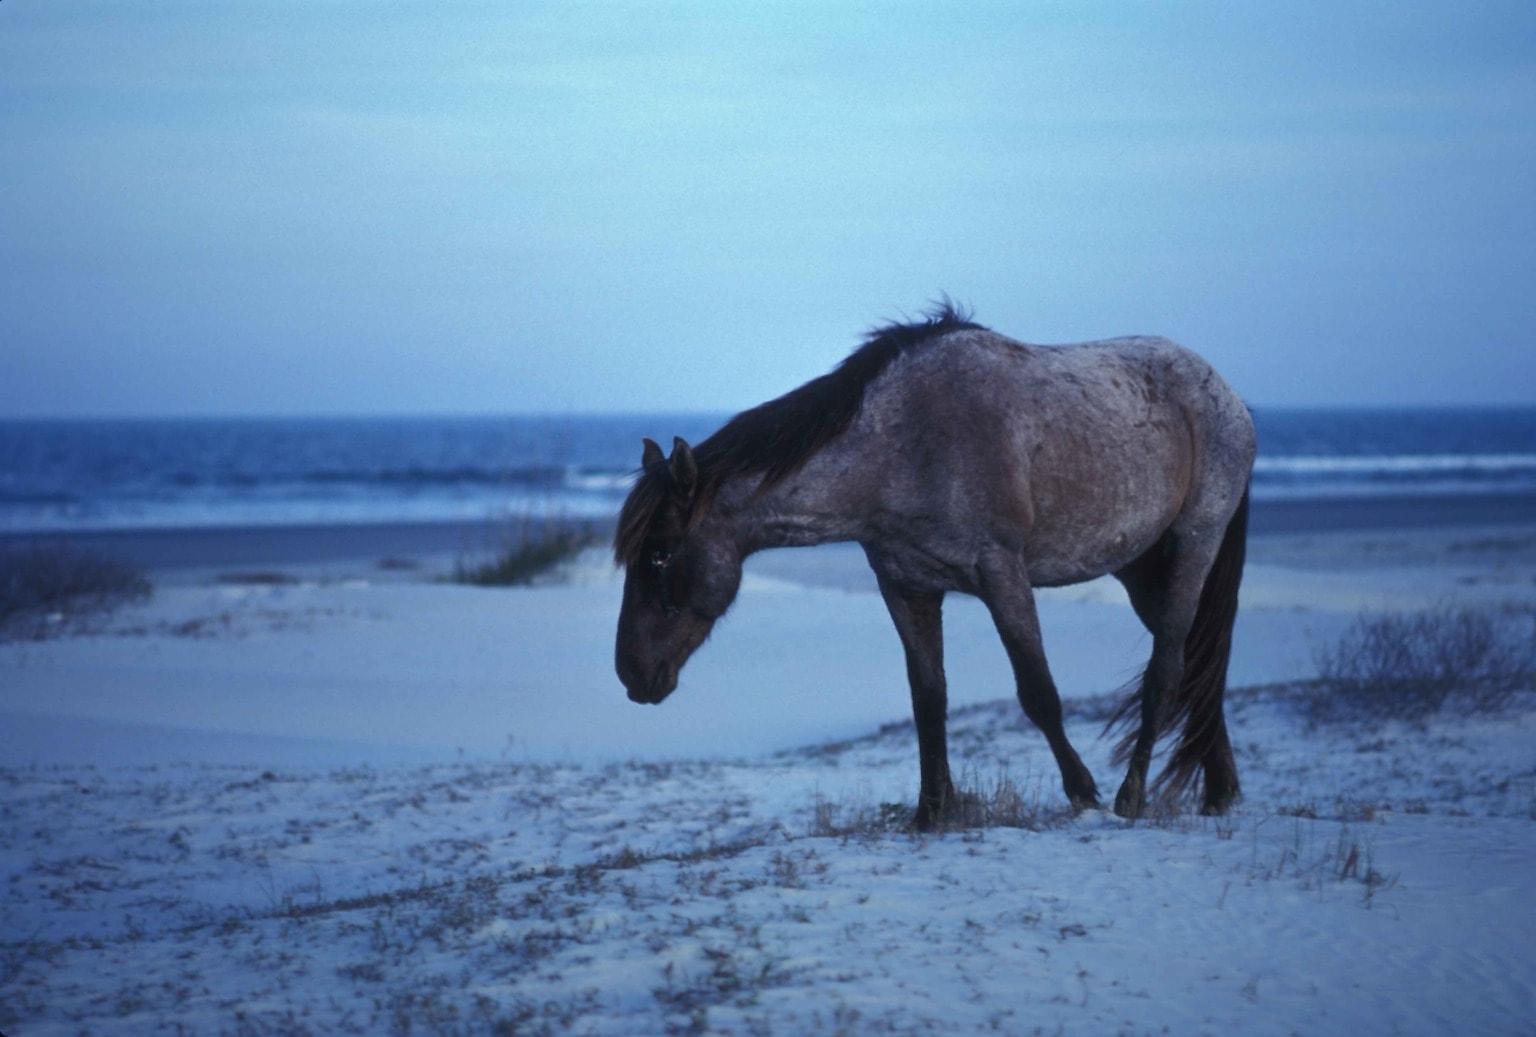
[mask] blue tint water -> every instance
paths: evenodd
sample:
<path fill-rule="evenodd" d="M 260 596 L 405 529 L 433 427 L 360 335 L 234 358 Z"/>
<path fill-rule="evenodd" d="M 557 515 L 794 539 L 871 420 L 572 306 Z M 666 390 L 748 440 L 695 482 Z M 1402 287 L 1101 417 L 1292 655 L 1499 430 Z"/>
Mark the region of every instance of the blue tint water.
<path fill-rule="evenodd" d="M 1261 410 L 1255 413 L 1261 452 L 1255 467 L 1254 492 L 1257 499 L 1421 495 L 1528 494 L 1536 490 L 1536 408 L 1464 409 L 1455 408 L 1417 409 L 1331 409 Z"/>
<path fill-rule="evenodd" d="M 329 419 L 275 419 L 0 422 L 0 531 L 23 531 L 488 519 L 548 511 L 580 516 L 611 516 L 623 500 L 644 434 L 668 444 L 673 434 L 699 442 L 724 421 L 724 415 Z M 1262 445 L 1254 482 L 1256 499 L 1536 493 L 1536 408 L 1488 410 L 1261 410 L 1255 413 Z"/>

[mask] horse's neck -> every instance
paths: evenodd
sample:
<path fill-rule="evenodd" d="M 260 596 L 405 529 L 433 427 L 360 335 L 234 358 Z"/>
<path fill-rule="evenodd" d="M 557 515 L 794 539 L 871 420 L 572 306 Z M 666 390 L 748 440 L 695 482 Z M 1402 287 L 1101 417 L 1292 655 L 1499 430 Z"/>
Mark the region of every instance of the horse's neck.
<path fill-rule="evenodd" d="M 862 539 L 867 509 L 859 507 L 857 482 L 841 476 L 845 463 L 831 451 L 824 451 L 790 476 L 763 490 L 760 475 L 741 477 L 725 482 L 717 498 L 718 504 L 731 513 L 744 554 L 770 548 L 805 546 Z"/>

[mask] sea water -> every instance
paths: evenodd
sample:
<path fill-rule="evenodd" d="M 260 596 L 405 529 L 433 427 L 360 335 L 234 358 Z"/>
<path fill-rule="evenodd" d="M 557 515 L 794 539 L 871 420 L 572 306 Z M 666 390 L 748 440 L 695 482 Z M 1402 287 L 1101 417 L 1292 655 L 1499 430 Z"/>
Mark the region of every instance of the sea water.
<path fill-rule="evenodd" d="M 695 414 L 422 418 L 0 421 L 0 532 L 422 521 L 469 521 L 546 514 L 601 518 L 616 513 L 639 462 L 642 435 L 669 446 L 675 434 L 698 443 L 728 416 Z M 1536 408 L 1510 409 L 1259 409 L 1255 415 L 1261 447 L 1253 483 L 1255 500 L 1536 494 Z"/>

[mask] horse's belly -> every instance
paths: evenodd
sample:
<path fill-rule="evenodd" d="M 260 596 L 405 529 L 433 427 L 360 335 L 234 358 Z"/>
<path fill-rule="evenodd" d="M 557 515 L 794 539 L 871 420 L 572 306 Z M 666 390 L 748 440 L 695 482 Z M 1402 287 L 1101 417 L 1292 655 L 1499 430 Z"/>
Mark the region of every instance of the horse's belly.
<path fill-rule="evenodd" d="M 1032 584 L 1039 586 L 1059 586 L 1087 581 L 1123 569 L 1157 543 L 1178 515 L 1183 499 L 1183 490 L 1177 479 L 1151 478 L 1144 469 L 1142 481 L 1117 485 L 1101 484 L 1088 491 L 1081 487 L 1069 502 L 1049 496 L 1036 497 L 1023 549 Z"/>
<path fill-rule="evenodd" d="M 1049 535 L 1033 538 L 1025 553 L 1030 580 L 1036 587 L 1060 586 L 1084 582 L 1123 569 L 1155 544 L 1166 529 L 1166 523 L 1156 524 L 1143 523 L 1111 531 L 1097 530 L 1080 538 L 1059 538 Z"/>
<path fill-rule="evenodd" d="M 1155 533 L 1149 534 L 1142 530 L 1113 534 L 1101 545 L 1077 544 L 1068 549 L 1049 542 L 1033 544 L 1025 553 L 1027 569 L 1033 586 L 1052 587 L 1081 583 L 1121 570 L 1139 557 L 1155 543 L 1164 531 L 1160 529 Z"/>

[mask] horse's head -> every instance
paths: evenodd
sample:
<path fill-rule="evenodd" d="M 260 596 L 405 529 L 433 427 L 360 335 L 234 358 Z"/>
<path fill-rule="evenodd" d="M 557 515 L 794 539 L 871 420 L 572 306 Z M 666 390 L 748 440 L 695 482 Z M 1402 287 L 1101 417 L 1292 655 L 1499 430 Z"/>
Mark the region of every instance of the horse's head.
<path fill-rule="evenodd" d="M 614 654 L 617 673 L 633 702 L 659 703 L 675 690 L 681 668 L 733 601 L 741 581 L 741 551 L 728 523 L 711 514 L 711 500 L 701 484 L 693 453 L 686 442 L 676 438 L 670 459 L 653 440 L 646 439 L 642 461 L 643 471 L 622 510 L 615 542 L 616 560 L 627 569 Z"/>

